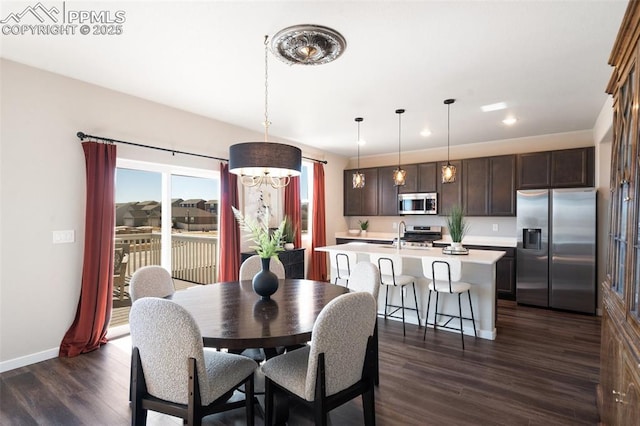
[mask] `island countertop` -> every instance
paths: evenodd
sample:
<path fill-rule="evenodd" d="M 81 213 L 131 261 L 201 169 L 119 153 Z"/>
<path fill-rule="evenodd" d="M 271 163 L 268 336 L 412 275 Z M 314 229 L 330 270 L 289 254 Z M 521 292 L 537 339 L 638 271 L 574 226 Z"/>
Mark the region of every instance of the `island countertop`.
<path fill-rule="evenodd" d="M 396 254 L 406 258 L 416 258 L 420 259 L 425 256 L 438 257 L 443 259 L 452 258 L 456 258 L 460 260 L 464 263 L 470 263 L 491 265 L 495 263 L 506 254 L 504 251 L 477 250 L 471 249 L 468 255 L 453 255 L 443 254 L 442 248 L 422 248 L 412 248 L 404 247 L 400 250 L 396 247 L 391 245 L 364 243 L 351 243 L 320 247 L 316 247 L 315 250 L 327 252 L 336 251 L 352 252 L 363 254 Z"/>

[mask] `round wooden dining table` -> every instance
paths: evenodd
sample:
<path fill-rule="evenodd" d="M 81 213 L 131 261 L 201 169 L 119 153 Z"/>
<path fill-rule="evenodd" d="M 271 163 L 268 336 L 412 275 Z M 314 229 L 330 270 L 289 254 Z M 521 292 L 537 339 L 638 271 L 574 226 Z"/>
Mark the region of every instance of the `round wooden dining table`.
<path fill-rule="evenodd" d="M 168 298 L 184 307 L 194 318 L 201 330 L 204 346 L 234 350 L 241 350 L 251 348 L 271 348 L 304 344 L 310 340 L 313 326 L 322 308 L 335 298 L 350 291 L 346 288 L 325 282 L 300 279 L 280 279 L 278 290 L 266 301 L 253 291 L 252 282 L 248 280 L 218 283 L 194 287 L 176 292 Z"/>

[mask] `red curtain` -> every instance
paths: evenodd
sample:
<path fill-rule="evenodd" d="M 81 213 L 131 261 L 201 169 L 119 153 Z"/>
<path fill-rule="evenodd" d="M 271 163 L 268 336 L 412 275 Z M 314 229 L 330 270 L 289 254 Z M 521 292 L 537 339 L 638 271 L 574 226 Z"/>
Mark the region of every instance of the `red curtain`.
<path fill-rule="evenodd" d="M 231 281 L 235 281 L 239 279 L 240 257 L 240 232 L 232 210 L 231 206 L 238 208 L 239 202 L 238 197 L 237 180 L 237 176 L 229 173 L 229 168 L 228 163 L 221 163 L 221 199 L 219 208 L 220 216 L 219 227 L 220 225 L 219 240 L 220 260 L 219 275 L 219 282 Z"/>
<path fill-rule="evenodd" d="M 292 177 L 288 186 L 286 186 L 284 192 L 284 215 L 289 217 L 293 224 L 295 230 L 296 230 L 294 242 L 295 247 L 299 249 L 302 245 L 301 236 L 301 212 L 300 189 L 300 177 Z"/>
<path fill-rule="evenodd" d="M 94 142 L 82 142 L 85 157 L 86 167 L 86 203 L 84 259 L 80 297 L 74 321 L 61 342 L 59 357 L 71 357 L 97 349 L 107 342 L 106 335 L 111 314 L 112 302 L 115 213 L 115 189 L 116 145 Z"/>
<path fill-rule="evenodd" d="M 325 183 L 324 168 L 322 163 L 316 162 L 314 164 L 313 205 L 312 234 L 312 240 L 308 278 L 313 280 L 324 281 L 328 281 L 326 253 L 315 251 L 316 247 L 326 246 L 325 208 Z"/>

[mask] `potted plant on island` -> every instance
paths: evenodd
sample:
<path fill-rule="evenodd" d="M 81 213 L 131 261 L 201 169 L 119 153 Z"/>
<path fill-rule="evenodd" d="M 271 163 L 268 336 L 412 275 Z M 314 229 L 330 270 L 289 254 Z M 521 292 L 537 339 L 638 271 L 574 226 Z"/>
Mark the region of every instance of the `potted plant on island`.
<path fill-rule="evenodd" d="M 270 295 L 276 292 L 279 283 L 278 278 L 274 273 L 270 271 L 270 261 L 271 257 L 275 257 L 279 252 L 283 251 L 282 242 L 285 223 L 285 219 L 280 223 L 279 227 L 272 231 L 269 228 L 267 219 L 264 214 L 255 219 L 245 218 L 239 210 L 232 206 L 234 215 L 241 229 L 249 233 L 249 237 L 255 245 L 249 247 L 256 251 L 257 255 L 261 258 L 262 270 L 255 275 L 252 281 L 254 291 L 264 299 L 269 299 Z"/>
<path fill-rule="evenodd" d="M 463 210 L 461 206 L 456 204 L 451 208 L 447 217 L 446 218 L 446 222 L 452 241 L 450 248 L 451 251 L 463 251 L 462 240 L 468 229 L 468 225 L 465 219 Z"/>
<path fill-rule="evenodd" d="M 284 250 L 293 250 L 295 247 L 294 243 L 295 243 L 296 228 L 292 220 L 289 216 L 285 216 L 284 219 L 283 239 L 284 243 Z"/>
<path fill-rule="evenodd" d="M 361 231 L 361 235 L 366 235 L 369 225 L 369 220 L 359 220 L 359 223 Z"/>

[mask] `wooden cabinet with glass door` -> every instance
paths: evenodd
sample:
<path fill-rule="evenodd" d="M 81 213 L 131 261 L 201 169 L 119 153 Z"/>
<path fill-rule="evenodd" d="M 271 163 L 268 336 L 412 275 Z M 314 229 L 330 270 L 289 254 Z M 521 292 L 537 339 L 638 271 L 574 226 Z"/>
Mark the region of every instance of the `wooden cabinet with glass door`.
<path fill-rule="evenodd" d="M 631 1 L 627 9 L 609 61 L 616 68 L 606 90 L 613 96 L 613 135 L 610 186 L 611 193 L 609 218 L 610 222 L 606 278 L 601 287 L 603 308 L 601 366 L 598 393 L 598 405 L 602 423 L 612 425 L 637 425 L 640 413 L 639 399 L 640 379 L 640 160 L 639 134 L 640 124 L 637 109 L 640 99 L 637 79 L 638 75 L 640 36 L 640 2 Z"/>

